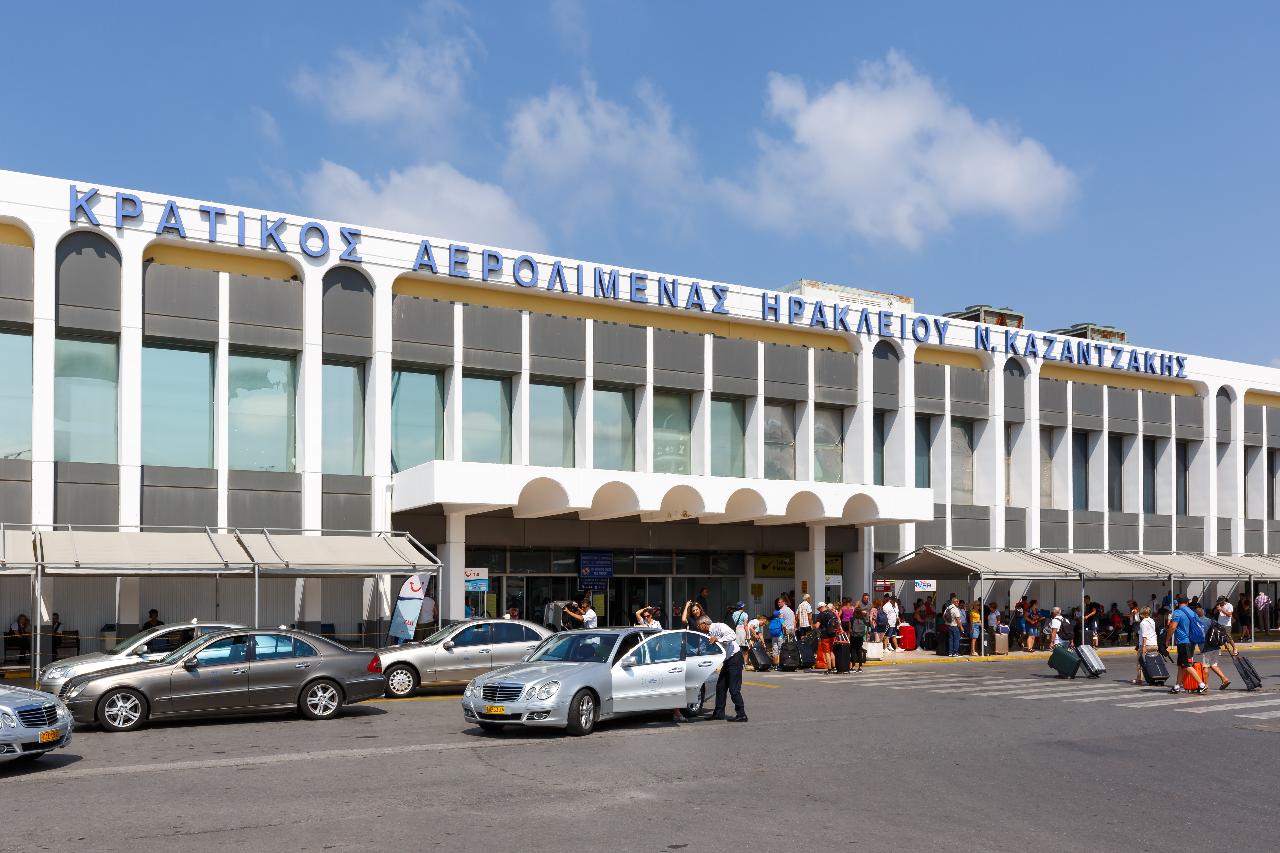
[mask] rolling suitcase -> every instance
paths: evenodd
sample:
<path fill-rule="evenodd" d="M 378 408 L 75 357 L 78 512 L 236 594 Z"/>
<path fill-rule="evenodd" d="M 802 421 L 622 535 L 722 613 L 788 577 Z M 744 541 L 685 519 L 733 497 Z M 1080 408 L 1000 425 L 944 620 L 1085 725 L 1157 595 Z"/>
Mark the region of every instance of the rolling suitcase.
<path fill-rule="evenodd" d="M 1144 679 L 1148 685 L 1164 686 L 1169 676 L 1164 657 L 1158 652 L 1148 652 L 1143 657 L 1141 663 Z"/>
<path fill-rule="evenodd" d="M 851 643 L 835 643 L 833 646 L 835 661 L 835 671 L 838 673 L 849 673 L 851 666 Z"/>
<path fill-rule="evenodd" d="M 1250 661 L 1241 654 L 1237 654 L 1231 657 L 1237 671 L 1244 683 L 1246 691 L 1251 691 L 1260 688 L 1262 684 L 1261 678 Z"/>
<path fill-rule="evenodd" d="M 780 645 L 778 670 L 789 672 L 799 669 L 801 665 L 801 659 L 800 646 L 798 642 L 794 640 L 786 640 Z"/>
<path fill-rule="evenodd" d="M 1188 673 L 1182 677 L 1182 686 L 1184 690 L 1191 691 L 1195 691 L 1199 689 L 1199 685 L 1195 677 Z M 1190 668 L 1196 672 L 1199 676 L 1201 681 L 1207 684 L 1206 672 L 1202 664 L 1198 662 L 1193 662 Z"/>
<path fill-rule="evenodd" d="M 760 672 L 769 670 L 771 666 L 771 658 L 764 648 L 760 644 L 751 645 L 750 652 L 750 658 L 754 671 Z"/>
<path fill-rule="evenodd" d="M 920 644 L 920 648 L 926 651 L 936 651 L 938 636 L 936 632 L 931 631 L 924 634 Z"/>
<path fill-rule="evenodd" d="M 1057 671 L 1059 678 L 1074 678 L 1080 667 L 1080 657 L 1069 646 L 1059 644 L 1054 647 L 1049 658 L 1049 666 Z"/>
<path fill-rule="evenodd" d="M 1006 633 L 996 633 L 994 636 L 994 654 L 999 655 L 1009 655 L 1009 643 L 1010 635 Z"/>
<path fill-rule="evenodd" d="M 905 624 L 898 625 L 898 644 L 900 649 L 906 651 L 911 651 L 917 649 L 917 636 L 914 626 Z"/>
<path fill-rule="evenodd" d="M 1089 678 L 1097 678 L 1106 672 L 1106 668 L 1096 650 L 1091 646 L 1086 645 L 1077 648 L 1076 650 L 1081 662 L 1081 667 Z"/>
<path fill-rule="evenodd" d="M 810 668 L 814 666 L 816 662 L 817 652 L 817 640 L 816 635 L 811 635 L 800 641 L 799 642 L 800 664 L 802 668 Z"/>

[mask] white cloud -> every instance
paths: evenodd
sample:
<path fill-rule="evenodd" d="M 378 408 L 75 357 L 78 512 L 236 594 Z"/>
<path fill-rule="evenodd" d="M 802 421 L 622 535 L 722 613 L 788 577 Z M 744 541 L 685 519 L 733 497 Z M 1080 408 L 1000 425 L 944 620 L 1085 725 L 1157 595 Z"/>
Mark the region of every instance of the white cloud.
<path fill-rule="evenodd" d="M 463 13 L 457 6 L 444 3 L 432 3 L 416 18 L 418 27 L 430 33 L 430 38 L 416 38 L 411 34 L 402 35 L 385 44 L 380 50 L 364 53 L 345 47 L 337 48 L 332 61 L 322 71 L 304 67 L 296 73 L 292 82 L 293 91 L 301 98 L 319 104 L 331 120 L 352 124 L 391 123 L 398 125 L 419 124 L 428 119 L 437 120 L 461 108 L 465 80 L 471 69 L 472 48 L 477 42 L 470 30 L 463 28 L 460 35 L 444 35 L 446 19 Z"/>
<path fill-rule="evenodd" d="M 761 151 L 752 175 L 744 182 L 717 181 L 722 196 L 737 211 L 762 226 L 793 233 L 808 230 L 861 236 L 918 249 L 930 235 L 948 229 L 955 218 L 968 215 L 1001 216 L 1027 230 L 1051 225 L 1075 195 L 1076 177 L 1055 160 L 1041 143 L 993 120 L 979 120 L 962 104 L 956 103 L 894 51 L 882 62 L 865 64 L 853 80 L 838 82 L 826 90 L 810 93 L 800 79 L 774 74 L 767 88 L 767 114 L 788 129 L 785 140 L 760 136 Z"/>
<path fill-rule="evenodd" d="M 678 202 L 701 182 L 696 173 L 696 155 L 686 133 L 675 125 L 669 107 L 652 87 L 643 83 L 637 88 L 635 109 L 599 96 L 594 84 L 587 80 L 579 90 L 556 85 L 545 96 L 530 99 L 518 107 L 508 125 L 508 152 L 503 172 L 509 183 L 555 193 L 557 219 L 593 221 L 619 204 L 678 212 Z"/>
<path fill-rule="evenodd" d="M 446 163 L 420 164 L 369 179 L 342 165 L 323 160 L 317 170 L 302 176 L 298 185 L 305 208 L 324 216 L 422 234 L 470 241 L 480 244 L 536 250 L 547 246 L 543 231 L 521 211 L 518 204 L 500 187 L 469 178 Z"/>
<path fill-rule="evenodd" d="M 590 44 L 590 34 L 586 19 L 586 10 L 581 0 L 552 0 L 549 6 L 549 19 L 563 49 L 568 53 L 580 58 L 585 57 L 588 52 Z"/>
<path fill-rule="evenodd" d="M 262 138 L 272 145 L 279 145 L 283 142 L 279 125 L 272 113 L 260 107 L 254 106 L 251 110 L 251 114 L 257 129 Z"/>

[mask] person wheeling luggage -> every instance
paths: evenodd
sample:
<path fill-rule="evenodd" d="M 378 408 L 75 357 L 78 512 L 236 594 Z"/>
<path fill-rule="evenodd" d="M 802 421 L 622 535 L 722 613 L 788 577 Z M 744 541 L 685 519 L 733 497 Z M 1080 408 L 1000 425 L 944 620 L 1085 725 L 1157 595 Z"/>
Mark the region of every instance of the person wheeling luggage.
<path fill-rule="evenodd" d="M 745 703 L 741 694 L 743 663 L 734 630 L 724 623 L 712 623 L 709 617 L 702 616 L 696 624 L 696 629 L 707 635 L 724 649 L 726 655 L 717 679 L 716 690 L 716 702 L 711 719 L 748 722 Z M 726 717 L 727 696 L 733 700 L 736 715 L 730 719 Z"/>
<path fill-rule="evenodd" d="M 1229 626 L 1225 626 L 1219 621 L 1212 620 L 1204 615 L 1203 608 L 1197 608 L 1198 614 L 1205 637 L 1202 649 L 1202 663 L 1206 672 L 1212 671 L 1219 679 L 1219 690 L 1226 690 L 1231 682 L 1221 668 L 1219 663 L 1221 650 L 1226 648 L 1230 656 L 1235 657 L 1235 648 L 1230 635 Z M 1223 597 L 1219 599 L 1218 606 L 1227 600 Z"/>
<path fill-rule="evenodd" d="M 818 606 L 818 614 L 817 619 L 819 639 L 818 661 L 825 673 L 834 673 L 836 665 L 834 650 L 834 642 L 840 628 L 838 616 L 834 609 L 830 607 L 824 602 L 820 602 Z"/>
<path fill-rule="evenodd" d="M 1188 606 L 1188 598 L 1184 595 L 1179 595 L 1176 600 L 1177 606 L 1171 616 L 1170 627 L 1174 634 L 1174 639 L 1177 649 L 1177 683 L 1169 689 L 1171 694 L 1185 692 L 1182 684 L 1183 680 L 1189 678 L 1197 683 L 1196 693 L 1203 694 L 1208 688 L 1200 674 L 1194 667 L 1194 654 L 1197 645 L 1204 642 L 1204 632 L 1198 617 Z"/>
<path fill-rule="evenodd" d="M 1145 674 L 1143 668 L 1143 662 L 1145 655 L 1158 650 L 1158 642 L 1155 621 L 1152 617 L 1150 607 L 1143 607 L 1139 612 L 1137 650 L 1137 674 L 1131 684 L 1140 685 L 1145 684 Z"/>
<path fill-rule="evenodd" d="M 864 644 L 868 628 L 866 609 L 857 605 L 853 610 L 853 615 L 850 621 L 848 630 L 851 646 L 851 659 L 854 667 L 853 671 L 859 673 L 863 671 L 863 665 L 866 659 Z"/>
<path fill-rule="evenodd" d="M 1070 620 L 1063 615 L 1061 607 L 1054 606 L 1046 628 L 1049 638 L 1049 644 L 1050 648 L 1060 645 L 1071 646 L 1073 637 Z"/>

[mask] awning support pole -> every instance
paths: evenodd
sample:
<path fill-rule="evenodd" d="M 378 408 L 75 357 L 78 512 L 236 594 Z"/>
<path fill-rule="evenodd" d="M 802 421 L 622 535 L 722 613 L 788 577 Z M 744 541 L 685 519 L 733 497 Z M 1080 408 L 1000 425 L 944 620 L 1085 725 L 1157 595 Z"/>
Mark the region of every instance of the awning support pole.
<path fill-rule="evenodd" d="M 42 594 L 42 576 L 41 565 L 37 562 L 33 589 L 34 599 L 32 610 L 34 627 L 32 640 L 29 648 L 31 655 L 32 679 L 38 682 L 39 670 L 39 663 L 41 650 L 42 608 L 43 603 Z"/>
<path fill-rule="evenodd" d="M 1251 574 L 1249 577 L 1249 593 L 1248 606 L 1251 618 L 1250 625 L 1250 642 L 1256 645 L 1256 610 L 1254 592 L 1254 578 Z"/>
<path fill-rule="evenodd" d="M 1079 625 L 1080 625 L 1081 637 L 1080 645 L 1086 645 L 1085 624 L 1087 617 L 1085 611 L 1085 592 L 1086 584 L 1085 575 L 1081 572 L 1080 577 L 1081 591 Z"/>
<path fill-rule="evenodd" d="M 259 608 L 259 566 L 255 561 L 254 566 L 254 628 L 260 627 Z"/>

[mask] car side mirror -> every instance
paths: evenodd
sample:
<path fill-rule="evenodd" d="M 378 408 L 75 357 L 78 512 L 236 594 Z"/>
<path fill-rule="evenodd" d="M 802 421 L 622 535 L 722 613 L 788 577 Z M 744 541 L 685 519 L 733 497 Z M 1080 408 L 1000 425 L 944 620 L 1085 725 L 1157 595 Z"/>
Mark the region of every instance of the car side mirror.
<path fill-rule="evenodd" d="M 521 662 L 527 662 L 531 659 L 531 655 L 527 654 L 523 656 L 522 655 Z"/>
<path fill-rule="evenodd" d="M 182 665 L 185 670 L 190 671 L 195 671 L 198 667 L 198 661 L 193 657 L 185 660 Z"/>
<path fill-rule="evenodd" d="M 145 656 L 148 652 L 148 646 L 144 644 L 135 649 L 134 655 L 138 656 Z"/>
<path fill-rule="evenodd" d="M 637 660 L 634 655 L 628 654 L 621 661 L 622 668 L 629 669 L 637 665 Z"/>
<path fill-rule="evenodd" d="M 450 640 L 446 641 L 442 644 L 442 648 L 447 651 L 449 651 L 455 648 L 455 643 Z"/>

